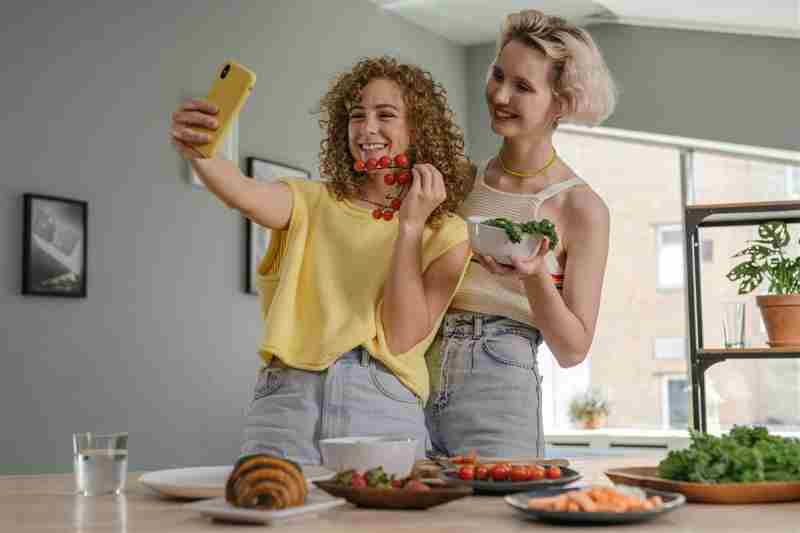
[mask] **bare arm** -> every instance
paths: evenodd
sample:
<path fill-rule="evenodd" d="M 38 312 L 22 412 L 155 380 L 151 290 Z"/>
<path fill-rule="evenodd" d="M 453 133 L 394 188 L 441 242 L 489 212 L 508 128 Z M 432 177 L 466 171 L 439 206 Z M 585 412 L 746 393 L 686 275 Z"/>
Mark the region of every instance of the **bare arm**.
<path fill-rule="evenodd" d="M 429 165 L 420 165 L 421 169 L 414 168 L 414 181 L 404 201 L 400 216 L 400 227 L 396 241 L 387 281 L 384 285 L 382 315 L 388 345 L 392 353 L 404 353 L 428 336 L 435 324 L 435 320 L 445 309 L 454 293 L 470 252 L 466 241 L 454 247 L 440 257 L 422 273 L 421 244 L 425 221 L 432 210 L 444 200 L 445 192 L 440 173 Z"/>
<path fill-rule="evenodd" d="M 556 289 L 544 260 L 547 240 L 543 241 L 542 249 L 528 259 L 512 258 L 513 268 L 498 264 L 493 258 L 475 254 L 483 266 L 495 275 L 520 277 L 525 289 L 533 322 L 541 332 L 545 341 L 561 367 L 572 367 L 584 361 L 593 342 L 607 260 L 609 241 L 609 212 L 603 201 L 593 193 L 589 193 L 574 205 L 568 207 L 565 227 L 560 229 L 562 235 L 572 236 L 569 240 L 565 239 L 567 260 L 564 275 L 564 288 L 560 291 Z"/>
<path fill-rule="evenodd" d="M 215 117 L 216 111 L 213 105 L 202 100 L 193 100 L 186 101 L 172 116 L 171 142 L 180 155 L 189 161 L 200 179 L 225 205 L 238 210 L 245 216 L 262 226 L 274 229 L 285 229 L 290 221 L 292 206 L 292 196 L 287 184 L 262 182 L 245 177 L 233 162 L 217 157 L 205 159 L 194 147 L 209 142 L 209 135 L 192 127 L 197 126 L 214 129 L 219 127 Z"/>
<path fill-rule="evenodd" d="M 577 365 L 585 359 L 593 341 L 599 308 L 603 280 L 606 268 L 609 242 L 609 216 L 607 206 L 596 196 L 591 204 L 576 209 L 567 229 L 569 235 L 575 236 L 569 242 L 567 248 L 567 263 L 564 275 L 564 286 L 561 292 L 556 289 L 544 264 L 530 276 L 522 279 L 528 296 L 533 320 L 543 335 L 545 341 L 560 365 L 565 368 Z"/>

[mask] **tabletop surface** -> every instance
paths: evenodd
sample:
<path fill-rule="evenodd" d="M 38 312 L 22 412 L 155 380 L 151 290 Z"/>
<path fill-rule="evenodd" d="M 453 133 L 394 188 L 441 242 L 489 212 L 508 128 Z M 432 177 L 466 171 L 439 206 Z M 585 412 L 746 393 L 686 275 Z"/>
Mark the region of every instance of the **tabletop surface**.
<path fill-rule="evenodd" d="M 501 497 L 472 496 L 424 511 L 397 511 L 360 509 L 349 504 L 317 514 L 270 526 L 236 525 L 212 520 L 184 507 L 188 502 L 163 499 L 136 481 L 142 472 L 131 472 L 125 494 L 118 496 L 87 497 L 75 495 L 72 474 L 0 476 L 0 531 L 16 532 L 45 531 L 54 533 L 64 531 L 97 532 L 163 533 L 250 530 L 257 528 L 285 531 L 306 531 L 342 533 L 405 531 L 414 533 L 437 532 L 508 532 L 556 530 L 564 531 L 565 527 L 526 519 L 505 503 Z M 696 532 L 745 533 L 795 533 L 800 530 L 800 502 L 763 505 L 725 505 L 689 504 L 646 523 L 611 528 L 642 529 L 649 532 L 692 533 Z M 629 466 L 655 466 L 659 460 L 654 456 L 598 457 L 571 460 L 571 467 L 583 474 L 584 480 L 591 483 L 610 484 L 603 472 L 609 468 Z M 598 533 L 598 526 L 568 526 L 569 531 Z"/>

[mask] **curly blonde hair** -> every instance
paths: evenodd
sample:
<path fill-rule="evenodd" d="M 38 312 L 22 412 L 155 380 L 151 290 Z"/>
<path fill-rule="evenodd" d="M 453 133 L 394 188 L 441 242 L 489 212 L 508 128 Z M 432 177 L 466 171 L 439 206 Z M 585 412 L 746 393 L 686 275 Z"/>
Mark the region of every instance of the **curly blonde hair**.
<path fill-rule="evenodd" d="M 439 226 L 444 216 L 454 213 L 466 196 L 469 169 L 464 152 L 464 139 L 462 131 L 454 122 L 454 115 L 447 102 L 447 93 L 443 86 L 433 80 L 431 74 L 414 65 L 403 64 L 390 57 L 363 58 L 350 70 L 334 79 L 331 87 L 321 100 L 319 124 L 326 134 L 320 145 L 320 174 L 329 179 L 327 187 L 339 200 L 358 197 L 360 187 L 369 179 L 366 174 L 353 172 L 354 159 L 349 148 L 349 112 L 352 106 L 360 101 L 361 91 L 373 79 L 386 79 L 394 82 L 402 89 L 412 141 L 408 153 L 411 163 L 430 163 L 442 173 L 447 193 L 447 199 L 432 212 L 426 223 L 433 227 Z"/>
<path fill-rule="evenodd" d="M 537 10 L 525 10 L 507 16 L 497 42 L 496 58 L 509 42 L 516 41 L 542 53 L 554 62 L 549 77 L 555 95 L 563 99 L 566 105 L 561 121 L 596 126 L 613 113 L 617 99 L 617 89 L 600 51 L 587 31 L 559 17 L 548 16 Z"/>

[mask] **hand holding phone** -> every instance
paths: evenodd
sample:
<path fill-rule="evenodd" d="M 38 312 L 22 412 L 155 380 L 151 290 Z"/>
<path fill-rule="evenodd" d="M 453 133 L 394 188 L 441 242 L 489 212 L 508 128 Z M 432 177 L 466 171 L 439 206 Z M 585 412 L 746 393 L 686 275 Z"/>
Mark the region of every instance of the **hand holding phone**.
<path fill-rule="evenodd" d="M 184 103 L 178 112 L 173 114 L 172 127 L 173 144 L 183 157 L 190 159 L 213 157 L 229 130 L 233 120 L 240 112 L 255 83 L 256 77 L 252 71 L 235 61 L 227 61 L 222 66 L 205 100 L 192 99 Z"/>

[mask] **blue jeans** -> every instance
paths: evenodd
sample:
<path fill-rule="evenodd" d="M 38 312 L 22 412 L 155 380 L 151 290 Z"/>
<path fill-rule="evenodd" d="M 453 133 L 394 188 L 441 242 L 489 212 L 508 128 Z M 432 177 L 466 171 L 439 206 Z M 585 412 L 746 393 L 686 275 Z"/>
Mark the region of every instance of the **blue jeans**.
<path fill-rule="evenodd" d="M 424 457 L 428 441 L 423 409 L 419 398 L 401 382 L 379 361 L 371 357 L 365 349 L 359 347 L 343 355 L 329 368 L 320 372 L 300 370 L 284 367 L 275 357 L 270 366 L 260 372 L 247 418 L 241 455 L 256 453 L 270 453 L 285 457 L 301 464 L 321 464 L 321 456 L 318 443 L 320 439 L 353 436 L 402 435 L 417 438 L 419 444 L 417 452 L 418 459 Z"/>
<path fill-rule="evenodd" d="M 426 409 L 426 419 L 434 452 L 448 455 L 465 454 L 474 448 L 481 456 L 500 457 L 544 457 L 544 445 L 541 410 L 541 380 L 537 363 L 537 350 L 543 338 L 537 329 L 505 317 L 450 310 L 445 317 L 433 347 L 439 354 L 429 352 L 428 360 L 432 375 L 432 393 Z"/>

